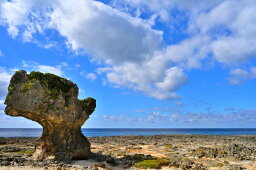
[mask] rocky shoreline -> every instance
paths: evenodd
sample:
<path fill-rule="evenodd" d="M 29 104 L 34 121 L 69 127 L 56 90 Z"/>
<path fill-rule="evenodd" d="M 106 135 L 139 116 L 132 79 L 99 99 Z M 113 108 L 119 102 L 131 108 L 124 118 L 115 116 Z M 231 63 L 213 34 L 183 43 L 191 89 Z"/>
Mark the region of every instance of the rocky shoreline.
<path fill-rule="evenodd" d="M 47 160 L 33 160 L 31 156 L 34 150 L 34 144 L 37 138 L 30 138 L 26 137 L 22 138 L 0 138 L 0 169 L 49 169 L 56 170 L 65 169 L 69 170 L 82 169 L 98 170 L 103 169 L 174 169 L 215 170 L 220 169 L 227 170 L 256 169 L 256 164 L 255 160 L 256 156 L 256 136 L 226 136 L 204 135 L 163 135 L 159 136 L 123 136 L 101 137 L 94 137 L 88 138 L 91 143 L 91 149 L 92 153 L 89 160 L 75 160 L 69 161 Z"/>

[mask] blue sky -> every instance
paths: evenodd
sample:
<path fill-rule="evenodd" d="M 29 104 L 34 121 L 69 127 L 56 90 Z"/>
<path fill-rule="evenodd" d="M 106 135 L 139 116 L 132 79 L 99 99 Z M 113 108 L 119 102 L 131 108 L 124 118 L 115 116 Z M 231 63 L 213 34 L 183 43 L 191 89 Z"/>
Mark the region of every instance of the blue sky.
<path fill-rule="evenodd" d="M 224 127 L 230 128 L 234 127 L 255 128 L 256 116 L 256 87 L 256 54 L 256 2 L 252 0 L 214 0 L 210 1 L 198 0 L 189 1 L 185 0 L 111 0 L 107 1 L 81 0 L 55 1 L 49 0 L 40 1 L 34 0 L 0 0 L 0 128 L 21 127 L 40 127 L 37 123 L 21 118 L 14 118 L 4 114 L 4 101 L 11 75 L 17 70 L 49 72 L 69 79 L 78 84 L 80 91 L 79 98 L 94 97 L 97 101 L 97 109 L 83 127 L 98 128 L 191 128 L 207 127 L 211 128 Z"/>

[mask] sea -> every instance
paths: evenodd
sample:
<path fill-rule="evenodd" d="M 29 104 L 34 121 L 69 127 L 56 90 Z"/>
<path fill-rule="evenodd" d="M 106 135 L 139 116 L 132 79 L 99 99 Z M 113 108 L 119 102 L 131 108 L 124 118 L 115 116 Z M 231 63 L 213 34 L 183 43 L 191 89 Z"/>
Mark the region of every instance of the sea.
<path fill-rule="evenodd" d="M 168 128 L 164 129 L 156 128 L 85 128 L 87 129 L 82 129 L 82 133 L 86 136 L 88 137 L 107 136 L 118 136 L 139 135 L 145 136 L 164 135 L 256 135 L 256 128 Z M 0 128 L 0 137 L 37 137 L 41 136 L 42 132 L 42 128 Z"/>

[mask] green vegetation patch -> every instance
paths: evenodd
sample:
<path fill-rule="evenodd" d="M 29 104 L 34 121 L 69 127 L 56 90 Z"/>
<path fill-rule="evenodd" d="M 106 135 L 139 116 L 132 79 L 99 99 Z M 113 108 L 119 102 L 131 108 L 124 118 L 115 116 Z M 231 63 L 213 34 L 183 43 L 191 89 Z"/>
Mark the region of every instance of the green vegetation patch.
<path fill-rule="evenodd" d="M 37 79 L 32 79 L 23 84 L 22 88 L 21 86 L 21 91 L 25 93 L 29 93 L 28 92 L 33 86 L 36 80 Z"/>
<path fill-rule="evenodd" d="M 8 88 L 8 92 L 7 97 L 12 94 L 14 90 L 14 86 L 11 86 L 11 83 Z"/>
<path fill-rule="evenodd" d="M 160 166 L 158 160 L 143 160 L 145 161 L 138 162 L 136 165 L 137 168 L 147 168 L 158 169 L 162 167 Z"/>
<path fill-rule="evenodd" d="M 90 105 L 90 99 L 92 98 L 88 97 L 88 98 L 81 100 L 80 99 L 81 106 L 82 104 L 83 109 L 86 113 L 90 115 L 91 114 L 95 111 L 91 109 L 89 105 Z"/>
<path fill-rule="evenodd" d="M 69 92 L 72 87 L 78 87 L 74 83 L 64 78 L 62 78 L 53 74 L 47 73 L 36 72 L 32 72 L 28 75 L 30 80 L 29 82 L 33 80 L 33 81 L 38 80 L 40 81 L 41 85 L 48 89 L 49 90 L 46 90 L 51 96 L 52 99 L 57 99 L 60 93 L 60 91 L 64 93 L 64 94 L 68 92 Z M 31 83 L 27 85 L 26 86 L 26 87 L 30 88 Z M 70 96 L 66 96 L 64 97 L 68 97 Z"/>
<path fill-rule="evenodd" d="M 121 152 L 116 155 L 118 156 L 122 156 L 122 157 L 126 156 L 126 153 L 125 152 Z"/>
<path fill-rule="evenodd" d="M 24 155 L 29 155 L 33 153 L 35 151 L 33 150 L 29 149 L 28 150 L 24 150 L 17 152 L 14 153 Z"/>
<path fill-rule="evenodd" d="M 9 86 L 8 88 L 8 92 L 11 93 L 12 93 L 13 89 L 14 91 L 14 86 Z"/>
<path fill-rule="evenodd" d="M 154 169 L 158 169 L 162 167 L 163 166 L 168 166 L 169 164 L 169 160 L 165 159 L 158 159 L 154 160 L 144 160 L 135 164 L 136 167 L 139 168 L 145 168 Z"/>
<path fill-rule="evenodd" d="M 164 148 L 167 149 L 171 149 L 172 147 L 172 145 L 171 144 L 168 144 L 164 145 Z"/>
<path fill-rule="evenodd" d="M 74 83 L 64 78 L 62 78 L 53 74 L 47 73 L 36 72 L 32 72 L 28 75 L 30 79 L 34 79 L 39 80 L 42 84 L 47 86 L 48 89 L 56 89 L 60 90 L 65 93 L 70 91 L 69 90 L 73 87 L 77 85 Z"/>
<path fill-rule="evenodd" d="M 112 151 L 108 151 L 104 154 L 107 155 L 112 155 L 114 153 Z"/>
<path fill-rule="evenodd" d="M 223 167 L 225 165 L 222 163 L 218 163 L 217 162 L 216 167 Z"/>
<path fill-rule="evenodd" d="M 170 161 L 168 159 L 162 158 L 163 159 L 159 159 L 157 160 L 160 166 L 166 166 L 170 165 Z"/>
<path fill-rule="evenodd" d="M 50 99 L 57 99 L 60 93 L 62 92 L 67 104 L 68 99 L 71 97 L 69 93 L 70 89 L 74 88 L 75 92 L 74 93 L 78 95 L 78 89 L 76 84 L 64 78 L 62 78 L 53 74 L 48 73 L 34 72 L 29 73 L 31 74 L 27 74 L 29 80 L 27 81 L 23 84 L 22 85 L 20 90 L 25 93 L 28 94 L 29 90 L 32 88 L 36 81 L 40 81 L 40 83 L 44 89 L 47 94 L 52 98 Z M 19 70 L 21 71 L 16 71 L 16 72 L 12 78 L 10 84 L 8 88 L 8 93 L 7 97 L 11 94 L 12 94 L 15 89 L 15 85 L 18 83 L 23 82 L 23 80 L 21 81 L 23 74 L 27 73 L 23 70 Z"/>

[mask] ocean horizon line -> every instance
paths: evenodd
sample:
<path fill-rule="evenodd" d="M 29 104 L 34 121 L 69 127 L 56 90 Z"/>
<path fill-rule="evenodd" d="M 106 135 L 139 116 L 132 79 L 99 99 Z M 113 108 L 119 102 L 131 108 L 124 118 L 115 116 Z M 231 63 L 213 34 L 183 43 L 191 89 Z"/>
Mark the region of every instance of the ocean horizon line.
<path fill-rule="evenodd" d="M 256 127 L 254 128 L 248 128 L 240 127 L 242 128 L 238 127 L 234 127 L 222 128 L 207 128 L 209 127 L 205 128 L 203 127 L 201 128 L 80 128 L 83 129 L 256 129 Z M 9 128 L 4 128 L 6 127 L 2 128 L 0 126 L 0 129 L 44 129 L 42 128 L 25 128 L 27 127 L 21 128 L 15 128 L 17 127 Z"/>
<path fill-rule="evenodd" d="M 88 137 L 105 136 L 115 136 L 140 135 L 144 136 L 165 135 L 256 135 L 256 128 L 82 128 L 81 130 L 84 135 Z M 0 137 L 34 137 L 41 136 L 43 129 L 44 128 L 0 128 Z"/>

